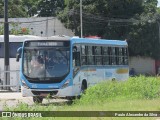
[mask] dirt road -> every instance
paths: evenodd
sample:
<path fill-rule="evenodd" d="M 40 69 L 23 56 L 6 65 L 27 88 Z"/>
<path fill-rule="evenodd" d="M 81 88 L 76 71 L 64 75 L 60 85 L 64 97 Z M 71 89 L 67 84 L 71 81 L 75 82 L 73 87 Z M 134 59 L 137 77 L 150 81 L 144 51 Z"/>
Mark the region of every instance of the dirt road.
<path fill-rule="evenodd" d="M 14 107 L 18 105 L 19 103 L 23 102 L 24 103 L 28 103 L 26 104 L 30 105 L 34 104 L 32 100 L 32 97 L 24 97 L 26 98 L 22 97 L 22 96 L 20 92 L 0 92 L 0 110 L 3 110 L 5 106 L 9 107 L 13 107 L 14 105 Z"/>
<path fill-rule="evenodd" d="M 32 97 L 22 97 L 22 96 L 20 92 L 0 92 L 0 111 L 3 111 L 5 106 L 10 107 L 16 107 L 18 104 L 23 103 L 27 103 L 29 105 L 33 105 L 34 103 L 32 99 Z M 47 104 L 55 102 L 64 102 L 67 100 L 61 99 L 52 99 L 48 101 L 49 100 L 44 99 L 43 102 L 43 104 Z"/>

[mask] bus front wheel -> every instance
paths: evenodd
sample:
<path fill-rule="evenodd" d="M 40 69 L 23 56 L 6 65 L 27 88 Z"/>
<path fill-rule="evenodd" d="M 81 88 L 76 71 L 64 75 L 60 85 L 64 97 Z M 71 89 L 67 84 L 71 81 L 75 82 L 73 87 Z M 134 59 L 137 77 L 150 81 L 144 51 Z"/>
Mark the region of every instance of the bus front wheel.
<path fill-rule="evenodd" d="M 33 96 L 33 102 L 36 103 L 42 103 L 43 99 L 43 97 L 37 96 Z"/>
<path fill-rule="evenodd" d="M 86 80 L 83 80 L 81 87 L 81 93 L 85 93 L 85 91 L 87 88 L 87 84 Z"/>

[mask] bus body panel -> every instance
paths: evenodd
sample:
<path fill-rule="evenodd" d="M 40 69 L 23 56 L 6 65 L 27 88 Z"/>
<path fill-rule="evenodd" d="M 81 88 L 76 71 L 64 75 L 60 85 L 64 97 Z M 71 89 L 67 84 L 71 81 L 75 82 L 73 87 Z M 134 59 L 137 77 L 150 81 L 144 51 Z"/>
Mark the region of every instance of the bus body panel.
<path fill-rule="evenodd" d="M 129 71 L 127 66 L 117 67 L 115 66 L 114 68 L 110 67 L 98 67 L 100 68 L 93 67 L 89 68 L 91 67 L 86 67 L 80 70 L 74 78 L 73 81 L 73 86 L 74 86 L 73 90 L 75 94 L 76 95 L 80 95 L 82 82 L 83 80 L 87 80 L 87 86 L 89 87 L 94 85 L 100 82 L 108 80 L 114 80 L 114 79 L 119 81 L 123 81 L 128 79 L 129 77 L 128 73 Z"/>

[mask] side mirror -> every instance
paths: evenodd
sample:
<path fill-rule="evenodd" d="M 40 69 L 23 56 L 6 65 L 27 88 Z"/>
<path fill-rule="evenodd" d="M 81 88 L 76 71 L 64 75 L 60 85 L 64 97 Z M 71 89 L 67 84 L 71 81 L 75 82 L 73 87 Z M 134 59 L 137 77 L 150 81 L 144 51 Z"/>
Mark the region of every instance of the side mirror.
<path fill-rule="evenodd" d="M 80 66 L 80 52 L 73 52 L 73 59 L 75 59 L 75 62 L 76 66 Z"/>
<path fill-rule="evenodd" d="M 19 61 L 19 59 L 22 52 L 22 47 L 20 47 L 17 49 L 16 60 L 18 63 Z"/>
<path fill-rule="evenodd" d="M 19 62 L 19 61 L 20 56 L 18 52 L 16 55 L 16 61 Z"/>

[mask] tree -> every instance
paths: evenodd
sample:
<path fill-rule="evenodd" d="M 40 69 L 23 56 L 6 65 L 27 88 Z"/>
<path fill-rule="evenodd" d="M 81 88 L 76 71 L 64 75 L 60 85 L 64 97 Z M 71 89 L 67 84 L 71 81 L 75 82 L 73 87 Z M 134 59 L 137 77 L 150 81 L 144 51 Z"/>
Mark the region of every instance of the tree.
<path fill-rule="evenodd" d="M 11 18 L 22 17 L 26 17 L 27 16 L 26 11 L 23 7 L 22 5 L 22 1 L 20 0 L 9 0 L 8 3 L 8 16 Z M 3 18 L 4 14 L 4 1 L 2 0 L 0 2 L 0 17 Z"/>
<path fill-rule="evenodd" d="M 37 15 L 37 5 L 39 0 L 22 0 L 22 4 L 26 10 L 27 11 L 27 15 L 30 16 L 30 17 L 35 15 L 36 13 Z"/>
<path fill-rule="evenodd" d="M 63 0 L 39 0 L 38 4 L 37 5 L 37 9 L 39 16 L 43 17 L 56 16 L 56 15 L 63 7 Z"/>
<path fill-rule="evenodd" d="M 129 49 L 130 55 L 134 56 L 138 55 L 143 56 L 148 56 L 156 59 L 160 59 L 160 49 L 159 44 L 160 46 L 159 35 L 158 19 L 159 17 L 157 15 L 157 0 L 146 0 L 143 5 L 144 6 L 144 10 L 143 13 L 138 16 L 138 18 L 139 22 L 135 23 L 133 27 L 132 27 L 130 32 L 129 33 L 128 39 Z"/>
<path fill-rule="evenodd" d="M 121 1 L 113 0 L 86 0 L 84 1 L 83 2 L 83 15 L 84 33 L 85 35 L 96 34 L 103 36 L 105 32 L 103 32 L 109 23 L 110 24 L 107 19 L 123 18 L 123 19 L 127 18 L 128 19 L 132 17 L 136 14 L 141 14 L 143 10 L 142 1 L 143 0 L 125 0 Z M 79 23 L 79 1 L 70 0 L 66 0 L 65 3 L 65 7 L 64 11 L 59 14 L 59 18 L 63 21 L 61 22 L 65 22 L 65 25 L 72 29 L 74 28 L 75 30 L 76 35 L 79 35 L 79 28 L 80 28 Z M 76 26 L 77 30 L 75 28 Z M 78 29 L 78 32 L 76 32 L 77 31 Z M 93 28 L 94 26 L 94 30 Z"/>
<path fill-rule="evenodd" d="M 86 0 L 84 1 L 83 2 L 83 30 L 84 36 L 93 35 L 97 35 L 107 39 L 117 39 L 128 40 L 129 47 L 129 51 L 130 55 L 150 56 L 154 58 L 160 58 L 160 56 L 156 54 L 160 52 L 155 52 L 160 50 L 158 46 L 160 45 L 158 41 L 158 31 L 157 18 L 155 18 L 155 15 L 157 11 L 157 0 Z M 71 29 L 75 31 L 75 34 L 80 36 L 80 28 L 79 1 L 71 0 L 65 0 L 65 7 L 63 11 L 59 13 L 59 19 L 64 23 L 66 27 Z M 152 21 L 154 22 L 149 22 Z"/>

